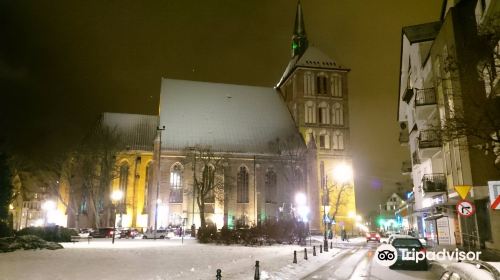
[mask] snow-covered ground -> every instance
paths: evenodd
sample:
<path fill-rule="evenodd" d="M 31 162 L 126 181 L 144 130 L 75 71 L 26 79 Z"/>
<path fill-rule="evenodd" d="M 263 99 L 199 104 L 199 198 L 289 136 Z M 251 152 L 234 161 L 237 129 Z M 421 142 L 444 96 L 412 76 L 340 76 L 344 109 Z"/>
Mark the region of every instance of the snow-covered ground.
<path fill-rule="evenodd" d="M 252 279 L 255 271 L 255 260 L 260 261 L 261 279 L 299 279 L 307 275 L 333 258 L 340 250 L 335 248 L 327 253 L 319 254 L 319 248 L 317 256 L 313 258 L 311 246 L 307 246 L 309 259 L 304 261 L 303 254 L 304 247 L 289 245 L 278 245 L 258 247 L 232 246 L 205 244 L 199 244 L 196 240 L 186 239 L 182 245 L 180 239 L 166 240 L 117 240 L 112 245 L 110 239 L 95 239 L 89 243 L 85 241 L 74 243 L 63 243 L 65 249 L 51 251 L 47 250 L 27 251 L 22 251 L 0 254 L 0 279 L 4 280 L 35 279 L 70 279 L 75 280 L 86 279 L 152 279 L 156 280 L 165 279 L 214 279 L 218 268 L 222 269 L 222 279 Z M 293 264 L 293 250 L 297 250 L 297 264 Z"/>

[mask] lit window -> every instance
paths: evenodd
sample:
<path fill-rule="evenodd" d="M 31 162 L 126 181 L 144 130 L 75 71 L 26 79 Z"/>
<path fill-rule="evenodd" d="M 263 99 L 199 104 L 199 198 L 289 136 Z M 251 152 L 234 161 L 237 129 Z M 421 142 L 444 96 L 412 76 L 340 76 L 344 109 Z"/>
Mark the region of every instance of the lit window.
<path fill-rule="evenodd" d="M 249 181 L 248 179 L 249 175 L 246 167 L 242 166 L 239 171 L 237 177 L 237 202 L 240 203 L 248 203 L 249 201 L 249 185 L 248 187 Z"/>
<path fill-rule="evenodd" d="M 343 125 L 343 113 L 342 106 L 340 103 L 336 103 L 333 105 L 332 112 L 332 124 L 337 125 Z"/>
<path fill-rule="evenodd" d="M 182 203 L 183 201 L 182 175 L 182 166 L 178 163 L 177 163 L 172 166 L 170 174 L 170 195 L 169 202 L 172 203 Z"/>

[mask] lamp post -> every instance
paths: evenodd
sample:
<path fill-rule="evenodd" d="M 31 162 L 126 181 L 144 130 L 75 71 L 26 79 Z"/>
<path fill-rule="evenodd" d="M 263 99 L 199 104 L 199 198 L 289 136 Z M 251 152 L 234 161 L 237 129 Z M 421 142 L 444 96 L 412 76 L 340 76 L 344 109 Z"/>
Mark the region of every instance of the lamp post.
<path fill-rule="evenodd" d="M 156 240 L 157 225 L 158 219 L 158 214 L 159 198 L 160 182 L 161 176 L 160 171 L 161 173 L 161 167 L 160 163 L 161 159 L 162 141 L 161 142 L 162 131 L 166 130 L 165 129 L 165 126 L 160 127 L 159 125 L 156 130 L 159 131 L 159 145 L 158 162 L 157 183 L 156 197 L 155 208 L 154 232 L 154 240 Z"/>
<path fill-rule="evenodd" d="M 306 205 L 307 201 L 307 198 L 305 194 L 303 193 L 297 193 L 295 197 L 295 199 L 297 206 L 297 211 L 301 220 L 303 223 L 307 223 L 308 229 L 308 235 L 309 233 L 309 228 L 308 217 L 310 210 L 308 206 Z"/>
<path fill-rule="evenodd" d="M 50 200 L 48 200 L 44 202 L 41 207 L 45 211 L 44 220 L 44 226 L 47 226 L 49 218 L 49 215 L 52 215 L 53 210 L 56 209 L 56 205 L 54 201 Z"/>
<path fill-rule="evenodd" d="M 323 247 L 326 253 L 327 251 L 328 253 L 328 249 L 327 230 L 327 219 L 329 211 L 330 206 L 329 205 L 329 193 L 327 183 L 328 178 L 326 175 L 324 179 L 323 177 L 323 206 L 324 214 L 323 218 L 324 226 L 324 240 Z"/>
<path fill-rule="evenodd" d="M 112 202 L 114 211 L 114 215 L 113 232 L 112 239 L 112 243 L 113 245 L 115 240 L 116 224 L 116 205 L 123 197 L 123 192 L 120 190 L 116 190 L 112 192 L 111 197 Z"/>

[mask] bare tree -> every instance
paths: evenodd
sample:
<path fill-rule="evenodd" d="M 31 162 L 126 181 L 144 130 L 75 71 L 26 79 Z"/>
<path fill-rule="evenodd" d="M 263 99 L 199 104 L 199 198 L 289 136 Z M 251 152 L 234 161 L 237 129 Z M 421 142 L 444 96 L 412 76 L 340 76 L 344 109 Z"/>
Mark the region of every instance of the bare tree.
<path fill-rule="evenodd" d="M 194 194 L 200 213 L 201 228 L 206 228 L 206 222 L 205 217 L 207 204 L 215 203 L 216 200 L 221 201 L 224 199 L 224 171 L 228 164 L 228 160 L 224 155 L 220 155 L 213 152 L 210 147 L 195 147 L 186 151 L 186 161 L 196 165 L 195 169 L 200 171 L 193 173 Z"/>
<path fill-rule="evenodd" d="M 445 142 L 455 141 L 484 151 L 486 155 L 493 154 L 495 164 L 500 165 L 500 78 L 500 15 L 496 14 L 479 26 L 477 40 L 469 40 L 476 43 L 468 43 L 470 47 L 460 59 L 451 54 L 445 57 L 443 68 L 444 76 L 442 105 L 444 109 L 439 126 L 433 127 L 440 138 Z M 467 83 L 476 85 L 473 90 L 461 90 L 459 80 Z"/>
<path fill-rule="evenodd" d="M 288 188 L 284 193 L 284 202 L 292 203 L 293 199 L 292 195 L 299 191 L 305 191 L 306 187 L 306 162 L 307 148 L 303 140 L 300 135 L 294 134 L 285 139 L 278 138 L 269 143 L 271 150 L 276 153 L 277 156 L 275 160 L 276 173 L 286 181 L 284 185 Z"/>

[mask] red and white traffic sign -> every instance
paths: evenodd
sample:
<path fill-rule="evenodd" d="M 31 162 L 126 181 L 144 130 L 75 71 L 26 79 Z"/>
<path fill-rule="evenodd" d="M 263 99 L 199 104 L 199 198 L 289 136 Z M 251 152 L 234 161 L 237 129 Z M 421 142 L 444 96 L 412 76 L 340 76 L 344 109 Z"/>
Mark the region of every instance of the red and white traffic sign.
<path fill-rule="evenodd" d="M 500 194 L 493 202 L 491 205 L 491 209 L 496 210 L 500 210 Z"/>
<path fill-rule="evenodd" d="M 469 217 L 473 215 L 475 213 L 476 209 L 473 203 L 466 200 L 462 200 L 457 203 L 456 208 L 458 214 L 464 217 Z"/>

